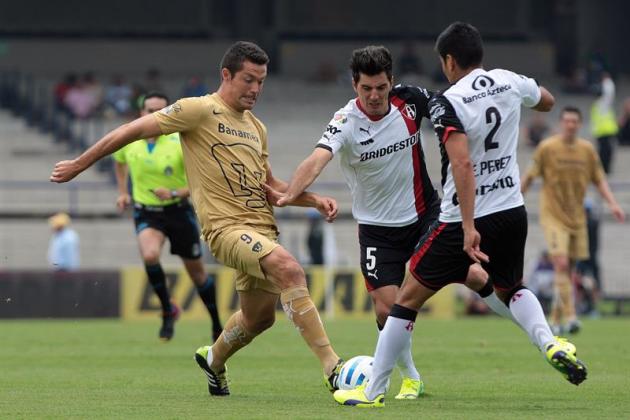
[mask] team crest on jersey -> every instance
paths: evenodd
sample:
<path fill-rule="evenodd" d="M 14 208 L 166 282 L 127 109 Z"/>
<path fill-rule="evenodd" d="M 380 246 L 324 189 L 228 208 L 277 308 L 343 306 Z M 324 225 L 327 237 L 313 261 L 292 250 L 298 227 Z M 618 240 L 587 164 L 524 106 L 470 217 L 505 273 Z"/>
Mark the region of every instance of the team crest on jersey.
<path fill-rule="evenodd" d="M 487 89 L 493 86 L 495 83 L 493 79 L 485 75 L 479 75 L 473 80 L 472 87 L 475 90 L 480 90 Z"/>
<path fill-rule="evenodd" d="M 336 113 L 334 116 L 334 121 L 340 124 L 343 124 L 347 122 L 347 116 L 344 114 L 340 113 Z"/>
<path fill-rule="evenodd" d="M 173 104 L 168 106 L 159 111 L 167 115 L 171 114 L 172 113 L 179 113 L 182 109 L 181 105 L 177 103 L 175 103 Z"/>
<path fill-rule="evenodd" d="M 405 105 L 402 111 L 403 116 L 411 120 L 415 120 L 416 116 L 416 109 L 415 104 L 405 104 Z"/>
<path fill-rule="evenodd" d="M 173 175 L 173 168 L 170 166 L 166 166 L 164 170 L 164 174 L 167 176 L 169 176 Z"/>

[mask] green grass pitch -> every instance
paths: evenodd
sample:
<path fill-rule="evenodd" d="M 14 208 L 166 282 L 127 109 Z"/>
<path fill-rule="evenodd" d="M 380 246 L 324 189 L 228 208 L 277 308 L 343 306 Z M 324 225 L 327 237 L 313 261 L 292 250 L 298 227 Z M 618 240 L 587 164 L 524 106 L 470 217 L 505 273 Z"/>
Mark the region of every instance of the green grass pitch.
<path fill-rule="evenodd" d="M 338 406 L 323 385 L 318 364 L 297 333 L 284 317 L 279 316 L 276 325 L 235 356 L 228 366 L 232 395 L 225 398 L 209 397 L 205 377 L 192 359 L 195 349 L 208 341 L 209 323 L 184 321 L 178 323 L 174 340 L 165 344 L 157 340 L 158 322 L 84 321 L 0 321 L 0 418 L 148 418 L 152 419 L 315 418 L 319 419 L 377 417 L 389 418 L 456 419 L 522 418 L 579 419 L 630 418 L 630 321 L 624 318 L 585 321 L 583 331 L 573 339 L 578 348 L 578 355 L 589 367 L 588 379 L 578 387 L 572 386 L 547 364 L 521 331 L 509 322 L 498 318 L 445 321 L 418 319 L 414 334 L 414 357 L 426 383 L 426 395 L 417 401 L 397 401 L 393 399 L 401 380 L 395 372 L 385 408 L 378 411 Z M 346 358 L 361 354 L 372 354 L 376 338 L 374 321 L 365 319 L 329 321 L 325 323 L 337 352 Z"/>

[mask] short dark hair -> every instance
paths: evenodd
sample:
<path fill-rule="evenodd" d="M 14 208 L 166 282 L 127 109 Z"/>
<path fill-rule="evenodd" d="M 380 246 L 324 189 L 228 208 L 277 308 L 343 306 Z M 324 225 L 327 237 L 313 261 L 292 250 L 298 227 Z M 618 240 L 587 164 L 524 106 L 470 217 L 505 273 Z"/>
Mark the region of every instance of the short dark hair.
<path fill-rule="evenodd" d="M 168 105 L 170 103 L 169 99 L 167 95 L 163 93 L 155 91 L 153 91 L 141 96 L 139 101 L 140 109 L 144 109 L 145 104 L 146 100 L 153 98 L 157 98 L 165 100 Z"/>
<path fill-rule="evenodd" d="M 388 79 L 392 80 L 392 57 L 390 52 L 386 47 L 370 45 L 359 49 L 355 49 L 352 53 L 352 57 L 350 63 L 350 68 L 352 72 L 352 76 L 355 83 L 358 82 L 361 73 L 370 76 L 374 76 L 384 72 L 386 73 Z"/>
<path fill-rule="evenodd" d="M 265 51 L 255 43 L 244 41 L 238 41 L 230 46 L 221 60 L 220 69 L 226 68 L 232 76 L 243 68 L 243 62 L 247 60 L 259 65 L 266 65 L 269 61 L 269 57 Z"/>
<path fill-rule="evenodd" d="M 447 55 L 451 55 L 455 60 L 459 67 L 466 69 L 479 66 L 482 62 L 483 58 L 483 44 L 481 36 L 478 30 L 470 24 L 462 22 L 454 22 L 445 29 L 438 37 L 436 41 L 435 48 L 436 52 L 445 60 Z"/>
<path fill-rule="evenodd" d="M 562 110 L 560 114 L 560 119 L 566 113 L 572 113 L 577 114 L 580 121 L 582 121 L 582 114 L 579 108 L 578 108 L 574 106 L 565 106 Z"/>

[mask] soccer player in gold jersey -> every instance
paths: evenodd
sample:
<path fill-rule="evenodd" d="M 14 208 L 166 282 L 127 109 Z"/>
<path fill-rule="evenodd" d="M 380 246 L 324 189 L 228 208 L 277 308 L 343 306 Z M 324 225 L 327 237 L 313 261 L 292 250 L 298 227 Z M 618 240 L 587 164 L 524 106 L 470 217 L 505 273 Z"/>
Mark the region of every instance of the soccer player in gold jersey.
<path fill-rule="evenodd" d="M 208 388 L 211 395 L 229 395 L 225 364 L 228 359 L 274 323 L 276 306 L 279 298 L 285 312 L 321 363 L 327 387 L 332 391 L 337 387 L 337 378 L 342 362 L 333 349 L 308 291 L 304 271 L 293 256 L 277 242 L 278 232 L 272 208 L 267 200 L 263 184 L 284 192 L 289 185 L 273 176 L 268 159 L 267 131 L 264 125 L 251 112 L 261 92 L 267 73 L 268 56 L 258 45 L 248 42 L 237 42 L 227 50 L 220 65 L 221 83 L 216 93 L 202 97 L 182 99 L 160 111 L 123 125 L 106 135 L 76 159 L 56 163 L 50 179 L 54 182 L 67 182 L 102 158 L 136 139 L 147 138 L 176 132 L 180 133 L 186 171 L 192 199 L 202 230 L 202 235 L 219 261 L 237 270 L 236 288 L 240 299 L 240 309 L 227 320 L 222 334 L 213 345 L 200 347 L 195 354 L 195 359 L 208 377 Z M 305 192 L 293 204 L 315 207 L 331 222 L 337 215 L 337 204 L 333 199 Z"/>
<path fill-rule="evenodd" d="M 552 329 L 557 333 L 575 333 L 581 328 L 576 316 L 571 277 L 572 263 L 588 258 L 588 242 L 584 200 L 588 184 L 594 184 L 603 198 L 607 202 L 614 217 L 621 222 L 625 219 L 625 213 L 616 200 L 610 189 L 598 155 L 591 143 L 578 137 L 582 121 L 580 109 L 566 106 L 560 114 L 560 134 L 547 138 L 538 145 L 534 153 L 532 164 L 522 180 L 521 189 L 525 194 L 534 179 L 539 176 L 543 179 L 540 204 L 540 220 L 554 267 L 554 295 L 551 312 Z"/>

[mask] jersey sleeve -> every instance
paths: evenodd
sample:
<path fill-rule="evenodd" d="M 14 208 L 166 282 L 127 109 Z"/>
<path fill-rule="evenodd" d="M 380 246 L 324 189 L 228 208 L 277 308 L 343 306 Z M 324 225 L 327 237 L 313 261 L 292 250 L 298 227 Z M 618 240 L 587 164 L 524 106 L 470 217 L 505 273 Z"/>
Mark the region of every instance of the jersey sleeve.
<path fill-rule="evenodd" d="M 421 87 L 415 86 L 410 89 L 412 93 L 416 98 L 416 102 L 420 105 L 419 114 L 426 118 L 430 120 L 429 103 L 434 94 L 433 92 Z"/>
<path fill-rule="evenodd" d="M 443 94 L 436 94 L 429 100 L 429 108 L 430 118 L 439 141 L 442 143 L 446 142 L 450 133 L 455 132 L 465 133 L 466 132 L 451 103 Z"/>
<path fill-rule="evenodd" d="M 186 132 L 196 128 L 199 124 L 204 116 L 208 115 L 205 106 L 200 98 L 183 98 L 153 114 L 159 125 L 162 133 L 167 134 L 178 132 Z"/>
<path fill-rule="evenodd" d="M 334 155 L 345 145 L 347 132 L 349 130 L 348 117 L 343 111 L 338 111 L 334 116 L 327 126 L 316 146 L 330 151 Z"/>
<path fill-rule="evenodd" d="M 515 83 L 521 96 L 521 101 L 524 106 L 531 108 L 537 105 L 540 101 L 541 97 L 541 93 L 540 88 L 536 80 L 519 74 L 514 74 Z"/>

